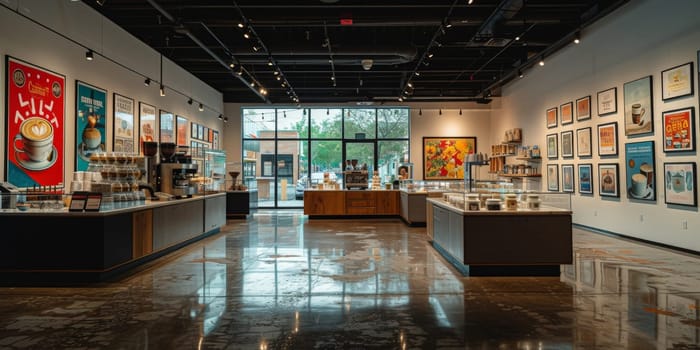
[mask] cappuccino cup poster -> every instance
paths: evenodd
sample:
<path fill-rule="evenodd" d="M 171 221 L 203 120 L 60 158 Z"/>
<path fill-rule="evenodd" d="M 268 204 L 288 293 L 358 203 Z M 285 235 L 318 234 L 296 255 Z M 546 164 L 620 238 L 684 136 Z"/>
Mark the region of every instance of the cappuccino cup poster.
<path fill-rule="evenodd" d="M 655 173 L 654 150 L 654 141 L 643 141 L 645 142 L 626 143 L 625 150 L 626 179 L 628 198 L 643 200 L 655 201 Z"/>
<path fill-rule="evenodd" d="M 653 133 L 653 114 L 652 83 L 652 76 L 647 76 L 624 84 L 624 108 L 625 136 Z"/>
<path fill-rule="evenodd" d="M 97 152 L 105 151 L 106 99 L 106 90 L 92 86 L 80 81 L 76 81 L 76 171 L 84 171 L 88 168 L 91 155 Z"/>
<path fill-rule="evenodd" d="M 64 136 L 65 76 L 47 70 L 12 57 L 6 56 L 7 85 L 6 144 L 7 159 L 5 179 L 19 188 L 27 188 L 37 186 L 56 186 L 63 185 L 63 154 Z"/>

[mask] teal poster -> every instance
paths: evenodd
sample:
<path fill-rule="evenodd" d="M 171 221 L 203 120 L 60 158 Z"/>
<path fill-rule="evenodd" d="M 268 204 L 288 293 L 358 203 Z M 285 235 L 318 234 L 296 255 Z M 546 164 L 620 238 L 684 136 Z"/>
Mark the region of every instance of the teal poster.
<path fill-rule="evenodd" d="M 654 141 L 644 141 L 625 144 L 626 163 L 626 173 L 628 198 L 642 200 L 655 201 L 656 188 L 655 175 Z"/>
<path fill-rule="evenodd" d="M 90 157 L 93 153 L 98 152 L 105 151 L 105 145 L 106 133 L 105 129 L 106 121 L 106 98 L 107 94 L 105 90 L 92 86 L 80 81 L 76 81 L 76 159 L 75 163 L 76 171 L 84 171 L 88 168 Z"/>

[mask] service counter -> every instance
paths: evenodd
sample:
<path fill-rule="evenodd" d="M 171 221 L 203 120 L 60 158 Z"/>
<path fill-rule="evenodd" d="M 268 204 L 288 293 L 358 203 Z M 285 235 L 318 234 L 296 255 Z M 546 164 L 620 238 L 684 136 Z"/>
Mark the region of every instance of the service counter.
<path fill-rule="evenodd" d="M 143 204 L 94 212 L 70 212 L 66 209 L 60 210 L 47 210 L 33 209 L 23 212 L 13 209 L 0 209 L 0 219 L 4 228 L 0 238 L 0 285 L 54 285 L 102 281 L 116 277 L 141 264 L 154 259 L 211 234 L 217 233 L 226 222 L 226 192 L 167 201 L 147 201 Z"/>
<path fill-rule="evenodd" d="M 399 190 L 315 190 L 311 189 L 304 192 L 304 214 L 311 218 L 320 217 L 361 216 L 399 216 Z"/>
<path fill-rule="evenodd" d="M 427 198 L 427 234 L 432 240 L 433 246 L 464 275 L 537 275 L 560 276 L 560 265 L 573 263 L 572 228 L 572 211 L 546 206 L 536 210 L 527 209 L 490 211 L 482 208 L 478 211 L 465 211 L 439 198 Z"/>

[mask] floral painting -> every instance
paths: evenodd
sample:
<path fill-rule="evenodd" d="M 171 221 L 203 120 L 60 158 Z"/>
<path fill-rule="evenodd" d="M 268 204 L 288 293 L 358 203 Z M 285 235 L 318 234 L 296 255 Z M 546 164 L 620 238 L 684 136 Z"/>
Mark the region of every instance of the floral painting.
<path fill-rule="evenodd" d="M 464 169 L 463 164 L 467 154 L 476 153 L 477 149 L 476 137 L 423 137 L 423 154 L 424 172 L 423 176 L 424 180 L 464 179 Z"/>

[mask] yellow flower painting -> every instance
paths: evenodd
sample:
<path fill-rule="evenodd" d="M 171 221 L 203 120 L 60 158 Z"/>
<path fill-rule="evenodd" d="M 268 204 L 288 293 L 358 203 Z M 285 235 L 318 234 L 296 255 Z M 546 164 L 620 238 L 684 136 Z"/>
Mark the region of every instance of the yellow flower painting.
<path fill-rule="evenodd" d="M 455 137 L 449 138 L 423 137 L 423 150 L 424 156 L 423 160 L 424 166 L 424 180 L 464 179 L 464 169 L 463 164 L 467 155 L 472 153 L 476 153 L 476 137 Z"/>

